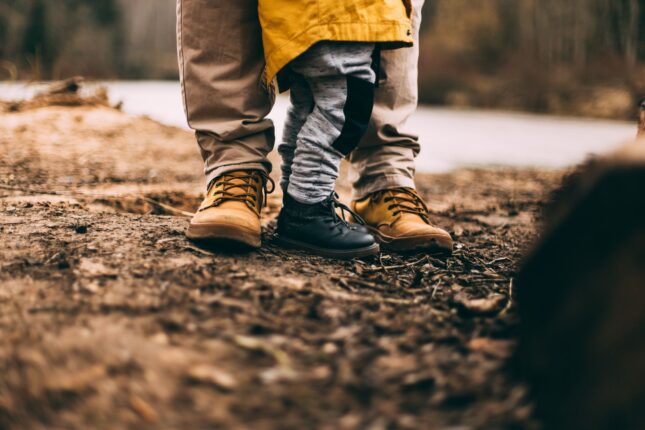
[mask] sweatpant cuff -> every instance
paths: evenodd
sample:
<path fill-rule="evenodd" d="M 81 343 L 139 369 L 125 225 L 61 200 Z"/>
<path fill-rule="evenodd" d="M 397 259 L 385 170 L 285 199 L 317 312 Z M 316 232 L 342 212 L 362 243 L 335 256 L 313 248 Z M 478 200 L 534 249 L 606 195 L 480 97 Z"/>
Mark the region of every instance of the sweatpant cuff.
<path fill-rule="evenodd" d="M 289 196 L 298 202 L 302 204 L 313 205 L 321 202 L 326 200 L 332 192 L 327 193 L 313 193 L 309 190 L 302 189 L 298 187 L 293 183 L 290 183 L 287 192 Z"/>
<path fill-rule="evenodd" d="M 395 188 L 416 188 L 414 179 L 403 175 L 380 175 L 367 180 L 362 177 L 361 182 L 364 182 L 364 185 L 353 188 L 353 193 L 352 200 L 359 200 L 364 198 L 368 195 L 375 192 Z"/>
<path fill-rule="evenodd" d="M 213 180 L 221 176 L 226 173 L 234 171 L 245 170 L 258 170 L 270 175 L 270 168 L 266 164 L 260 163 L 238 163 L 236 164 L 231 164 L 220 166 L 214 169 L 207 172 L 205 176 L 207 188 L 208 188 Z"/>

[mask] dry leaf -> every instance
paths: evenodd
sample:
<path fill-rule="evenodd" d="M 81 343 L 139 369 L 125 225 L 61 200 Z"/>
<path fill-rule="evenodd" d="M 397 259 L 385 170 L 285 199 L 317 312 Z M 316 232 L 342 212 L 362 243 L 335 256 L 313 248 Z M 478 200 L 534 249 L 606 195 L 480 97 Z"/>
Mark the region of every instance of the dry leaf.
<path fill-rule="evenodd" d="M 462 291 L 454 296 L 453 300 L 460 309 L 462 311 L 467 314 L 476 315 L 491 315 L 500 312 L 507 300 L 505 296 L 498 294 L 493 294 L 485 298 L 473 299 L 469 298 L 466 292 Z"/>

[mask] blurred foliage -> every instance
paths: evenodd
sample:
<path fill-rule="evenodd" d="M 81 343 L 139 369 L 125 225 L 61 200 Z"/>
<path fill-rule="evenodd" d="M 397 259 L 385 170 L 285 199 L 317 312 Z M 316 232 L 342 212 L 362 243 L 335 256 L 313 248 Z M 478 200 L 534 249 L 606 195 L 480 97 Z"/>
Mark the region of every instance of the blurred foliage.
<path fill-rule="evenodd" d="M 50 79 L 76 74 L 103 76 L 115 73 L 119 65 L 118 49 L 123 42 L 120 25 L 120 10 L 115 0 L 58 0 L 54 2 L 46 0 L 0 0 L 0 19 L 4 31 L 0 33 L 0 58 L 6 63 L 11 62 L 21 73 L 18 77 L 29 79 Z"/>
<path fill-rule="evenodd" d="M 421 44 L 420 93 L 423 102 L 463 106 L 494 107 L 549 112 L 574 113 L 621 117 L 628 115 L 637 96 L 645 94 L 645 4 L 640 0 L 428 0 L 425 5 Z M 177 78 L 174 35 L 175 0 L 0 0 L 0 78 L 54 79 L 77 75 L 99 78 Z"/>
<path fill-rule="evenodd" d="M 429 103 L 463 106 L 489 107 L 612 117 L 627 117 L 633 114 L 636 101 L 645 94 L 645 5 L 639 0 L 435 0 L 427 3 L 421 44 L 420 79 L 421 99 Z"/>

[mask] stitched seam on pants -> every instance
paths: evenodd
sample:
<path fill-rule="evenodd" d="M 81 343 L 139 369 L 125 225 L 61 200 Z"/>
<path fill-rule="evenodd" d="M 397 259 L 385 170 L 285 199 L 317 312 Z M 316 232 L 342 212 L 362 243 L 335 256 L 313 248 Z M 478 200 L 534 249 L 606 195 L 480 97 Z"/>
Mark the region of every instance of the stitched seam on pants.
<path fill-rule="evenodd" d="M 187 92 L 186 85 L 186 77 L 185 68 L 184 51 L 183 47 L 184 39 L 183 35 L 184 21 L 183 4 L 184 0 L 178 0 L 178 38 L 179 66 L 181 70 L 181 79 L 182 93 L 184 104 L 185 111 L 186 115 L 186 120 L 189 127 L 193 128 L 191 124 L 189 113 Z"/>

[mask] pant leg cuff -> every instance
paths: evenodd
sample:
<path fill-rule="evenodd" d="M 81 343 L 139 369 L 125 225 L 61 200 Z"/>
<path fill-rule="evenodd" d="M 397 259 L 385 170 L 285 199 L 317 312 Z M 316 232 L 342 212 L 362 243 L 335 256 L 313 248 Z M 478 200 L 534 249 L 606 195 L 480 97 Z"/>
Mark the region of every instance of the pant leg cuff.
<path fill-rule="evenodd" d="M 292 181 L 288 187 L 287 191 L 288 195 L 299 203 L 311 205 L 319 203 L 327 199 L 331 193 L 331 191 L 327 194 L 318 192 L 319 190 L 315 193 L 313 193 L 309 190 L 304 190 L 295 185 Z"/>
<path fill-rule="evenodd" d="M 352 200 L 359 200 L 364 198 L 368 195 L 378 191 L 395 188 L 416 188 L 414 179 L 403 175 L 379 175 L 379 176 L 366 180 L 361 178 L 362 185 L 356 186 L 353 189 L 353 193 Z"/>

